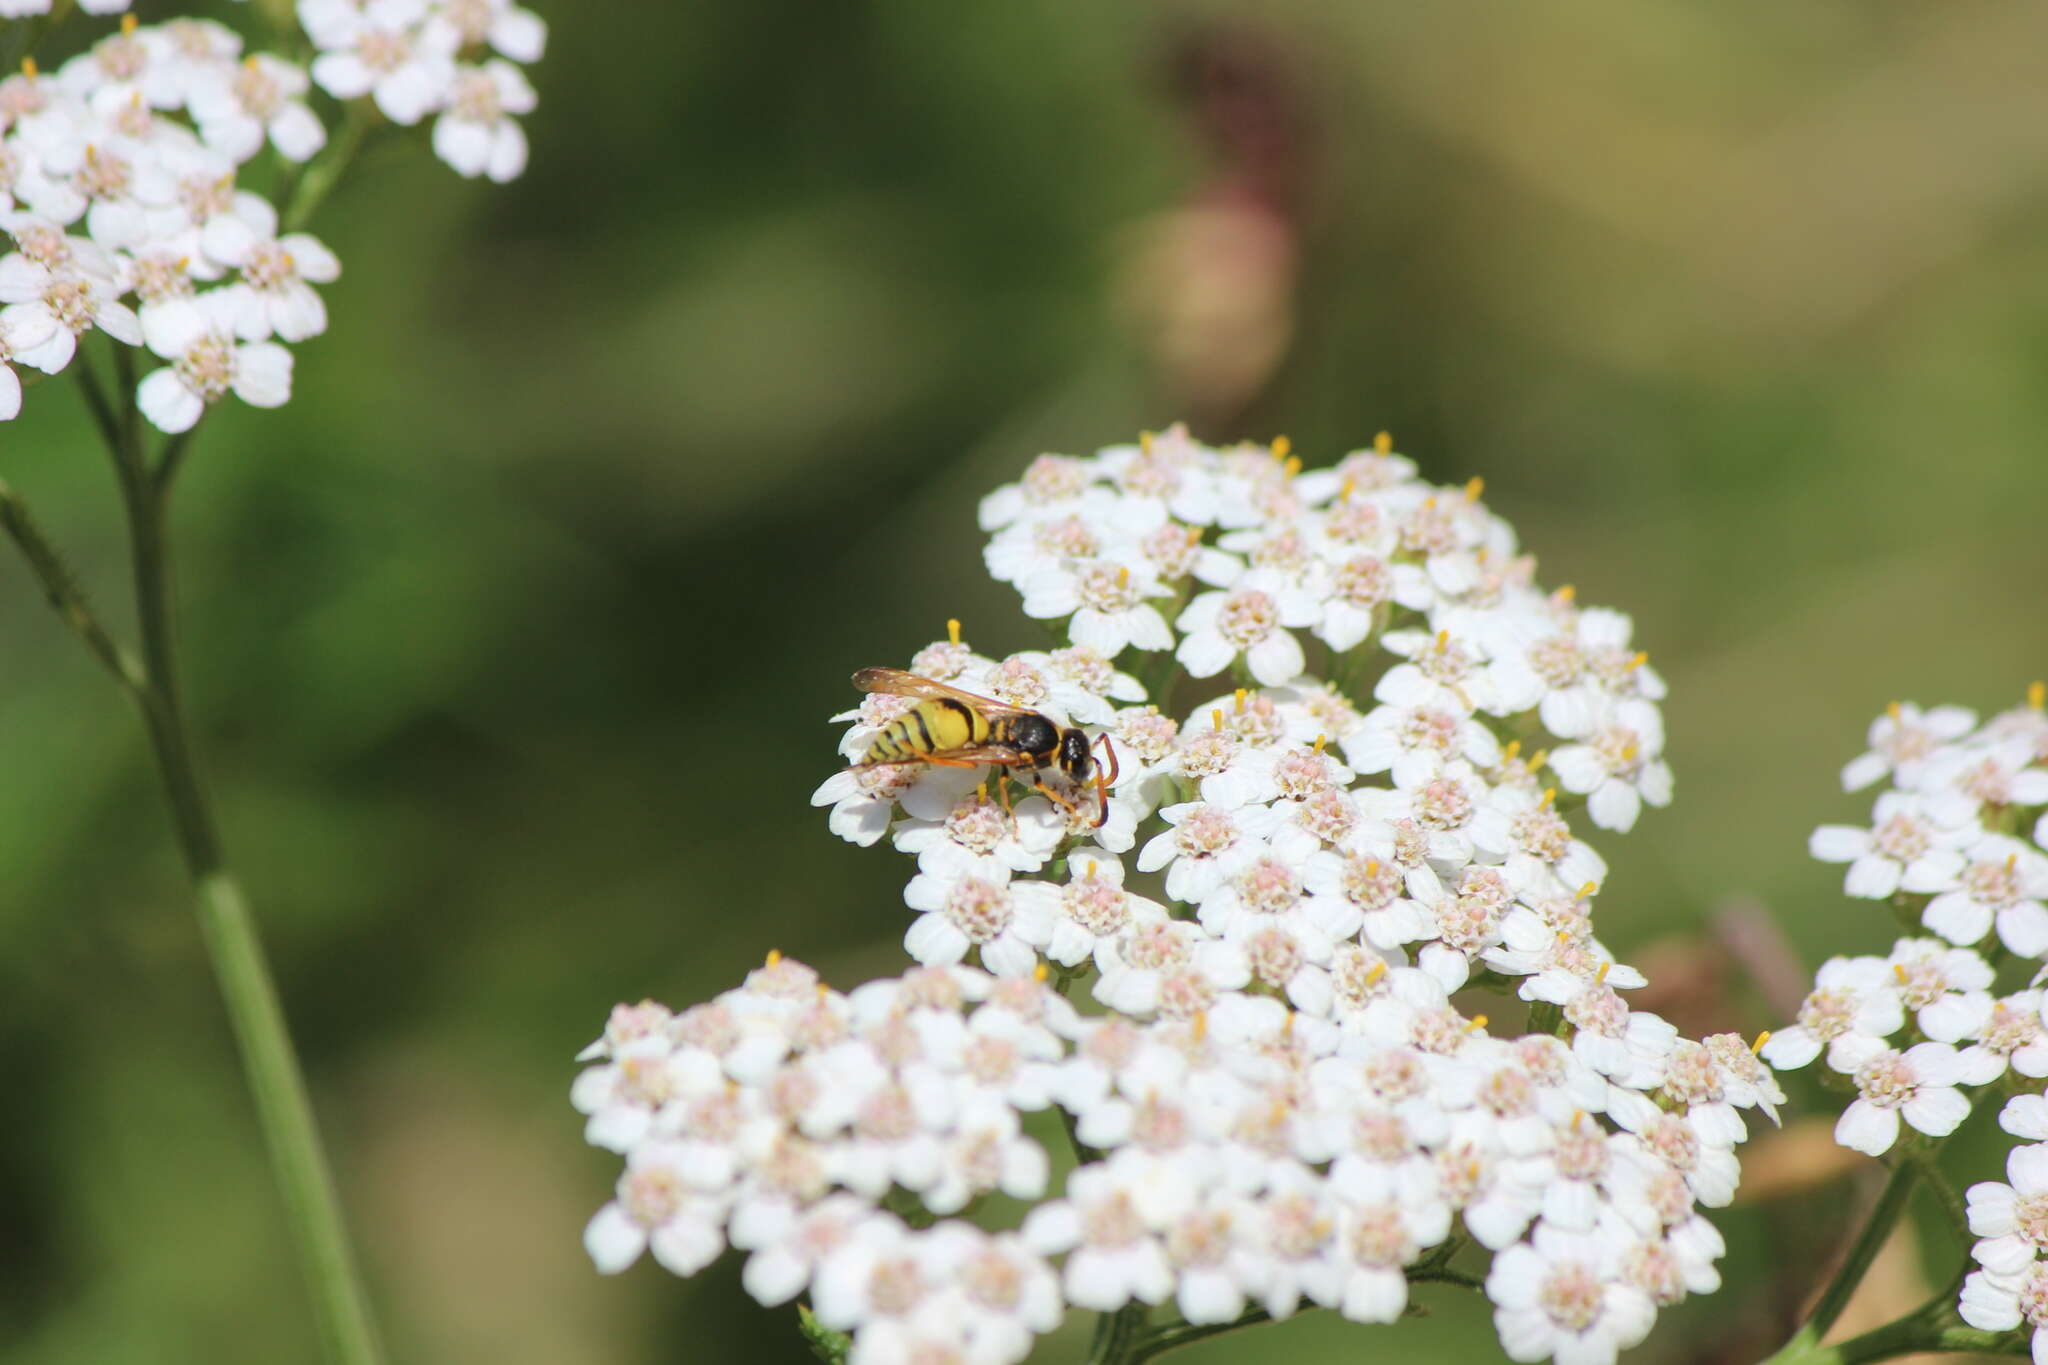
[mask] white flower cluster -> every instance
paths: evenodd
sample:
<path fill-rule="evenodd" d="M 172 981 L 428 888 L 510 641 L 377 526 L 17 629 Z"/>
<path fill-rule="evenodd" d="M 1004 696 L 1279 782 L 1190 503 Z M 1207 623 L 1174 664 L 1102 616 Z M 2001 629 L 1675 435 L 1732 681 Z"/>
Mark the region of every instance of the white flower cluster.
<path fill-rule="evenodd" d="M 1812 834 L 1810 852 L 1821 861 L 1848 864 L 1845 888 L 1851 897 L 1887 901 L 1904 920 L 1939 937 L 1899 940 L 1888 957 L 1833 958 L 1822 967 L 1793 1027 L 1771 1036 L 1761 1053 L 1776 1068 L 1798 1068 L 1824 1054 L 1827 1068 L 1852 1080 L 1857 1094 L 1836 1126 L 1839 1143 L 1876 1156 L 1892 1148 L 1904 1124 L 1935 1139 L 1953 1132 L 1971 1112 L 1970 1088 L 1994 1084 L 2025 1091 L 2005 1104 L 2000 1126 L 2028 1143 L 2009 1154 L 2009 1183 L 1982 1183 L 1969 1190 L 1969 1218 L 1980 1268 L 1964 1285 L 1959 1312 L 1970 1325 L 1996 1332 L 2031 1325 L 2036 1360 L 2048 1357 L 2048 1273 L 2039 1258 L 2048 1245 L 2048 1104 L 2038 1091 L 2048 1074 L 2048 1015 L 2044 1015 L 2043 964 L 2048 958 L 2048 698 L 2038 683 L 2026 703 L 1982 723 L 1965 708 L 1893 705 L 1869 727 L 1869 749 L 1844 768 L 1843 783 L 1852 792 L 1889 778 L 1889 789 L 1877 796 L 1870 826 L 1823 826 Z M 1995 994 L 2000 965 L 2031 970 L 2024 989 Z"/>
<path fill-rule="evenodd" d="M 1047 1154 L 1021 1130 L 1021 1113 L 1048 1106 L 1077 1012 L 1039 979 L 998 979 L 967 967 L 925 969 L 839 995 L 799 962 L 773 955 L 741 988 L 676 1015 L 658 1005 L 619 1006 L 584 1059 L 604 1059 L 578 1076 L 571 1099 L 588 1116 L 588 1140 L 627 1157 L 616 1195 L 588 1225 L 585 1244 L 600 1270 L 622 1271 L 647 1250 L 674 1274 L 692 1275 L 731 1244 L 748 1252 L 743 1284 L 763 1304 L 779 1304 L 808 1291 L 822 1323 L 857 1333 L 854 1361 L 917 1360 L 916 1342 L 936 1338 L 973 1349 L 975 1360 L 1018 1361 L 1064 1311 L 1052 1269 L 1013 1234 L 992 1236 L 957 1220 L 915 1230 L 878 1206 L 893 1187 L 910 1192 L 927 1211 L 952 1214 L 992 1190 L 1031 1200 L 1045 1193 Z"/>
<path fill-rule="evenodd" d="M 277 207 L 239 183 L 240 171 L 268 145 L 288 164 L 304 164 L 327 144 L 327 129 L 306 101 L 314 81 L 339 99 L 374 92 L 393 121 L 410 122 L 438 109 L 435 148 L 457 171 L 506 178 L 524 165 L 526 143 L 507 115 L 532 109 L 532 92 L 513 66 L 483 54 L 494 48 L 526 61 L 538 57 L 545 35 L 538 19 L 502 0 L 303 0 L 302 20 L 322 51 L 311 71 L 269 53 L 244 53 L 242 37 L 217 22 L 184 18 L 145 28 L 126 15 L 120 28 L 49 74 L 29 63 L 0 82 L 0 233 L 13 247 L 0 257 L 0 421 L 18 416 L 23 396 L 17 365 L 54 375 L 72 363 L 84 334 L 97 329 L 123 346 L 144 347 L 164 364 L 141 379 L 135 398 L 143 415 L 166 433 L 190 430 L 208 407 L 231 393 L 254 406 L 277 407 L 291 396 L 292 354 L 284 347 L 324 333 L 328 316 L 315 286 L 338 278 L 339 260 L 316 237 L 282 230 Z M 6 14 L 39 13 L 49 7 L 15 2 Z M 387 108 L 386 83 L 396 83 L 399 110 Z"/>
<path fill-rule="evenodd" d="M 779 1042 L 761 1052 L 802 1077 L 816 1200 L 837 1228 L 873 1213 L 879 1188 L 839 1173 L 852 1115 L 882 1086 L 901 1085 L 927 1159 L 888 1178 L 941 1215 L 995 1183 L 993 1154 L 968 1176 L 938 1157 L 961 1113 L 1061 1109 L 1083 1163 L 1024 1220 L 1015 1255 L 1062 1259 L 1050 1317 L 1005 1319 L 1041 1332 L 1065 1304 L 1104 1312 L 1169 1304 L 1192 1326 L 1319 1305 L 1364 1323 L 1398 1319 L 1412 1281 L 1461 1277 L 1449 1258 L 1473 1243 L 1492 1256 L 1483 1285 L 1512 1358 L 1600 1362 L 1644 1337 L 1660 1308 L 1717 1286 L 1721 1237 L 1699 1212 L 1733 1197 L 1747 1107 L 1775 1116 L 1776 1080 L 1734 1034 L 1694 1043 L 1620 995 L 1645 981 L 1595 937 L 1591 906 L 1607 865 L 1569 826 L 1571 809 L 1616 830 L 1669 798 L 1656 674 L 1630 645 L 1629 619 L 1540 589 L 1509 528 L 1467 488 L 1433 488 L 1383 441 L 1313 473 L 1281 447 L 1212 450 L 1177 430 L 1089 457 L 1045 456 L 982 504 L 989 571 L 1021 589 L 1027 614 L 1064 625 L 1059 647 L 994 659 L 973 652 L 954 627 L 845 715 L 844 769 L 815 791 L 835 834 L 914 855 L 906 948 L 922 970 L 848 997 L 896 1002 L 852 1026 L 923 1034 L 915 983 L 945 980 L 986 1003 L 948 1036 L 999 1028 L 1004 1047 L 964 1063 L 949 1044 L 916 1053 L 932 1098 L 911 1106 L 912 1081 L 869 1058 L 819 1066 Z M 1022 763 L 903 761 L 937 748 L 962 706 L 1082 728 L 1095 765 L 1087 782 Z M 977 1360 L 955 1286 L 935 1271 L 929 1323 L 894 1290 L 842 1295 L 822 1266 L 810 1281 L 819 1318 L 865 1342 L 877 1323 L 928 1332 Z M 650 1145 L 680 1181 L 691 1165 L 673 1144 L 687 1107 L 664 1092 L 632 1110 L 628 1182 Z M 593 1225 L 592 1253 L 607 1267 L 631 1257 L 659 1223 L 633 1213 L 623 1194 Z M 1481 985 L 1520 996 L 1539 1031 L 1497 1037 L 1452 994 Z M 597 1142 L 617 1147 L 618 1060 L 577 1083 Z M 815 1265 L 801 1205 L 774 1224 L 783 1264 Z M 710 1093 L 742 1096 L 780 1081 L 695 1062 Z M 1211 697 L 1178 716 L 1160 708 L 1178 674 Z M 915 1261 L 917 1237 L 890 1219 L 875 1239 Z M 1075 1010 L 1061 993 L 1086 978 L 1097 1013 Z M 768 1301 L 800 1292 L 794 1272 L 755 1290 Z M 699 1222 L 729 1214 L 699 1180 Z M 703 1179 L 734 1189 L 731 1163 L 713 1163 Z M 1018 1282 L 1041 1284 L 1051 1261 L 1033 1258 Z"/>
<path fill-rule="evenodd" d="M 500 183 L 516 178 L 525 168 L 529 145 L 514 116 L 533 112 L 538 99 L 520 66 L 540 60 L 546 43 L 546 26 L 538 16 L 505 0 L 298 0 L 298 18 L 319 53 L 310 67 L 313 81 L 338 100 L 370 96 L 384 116 L 405 127 L 435 115 L 431 141 L 437 156 L 466 178 L 484 175 Z"/>

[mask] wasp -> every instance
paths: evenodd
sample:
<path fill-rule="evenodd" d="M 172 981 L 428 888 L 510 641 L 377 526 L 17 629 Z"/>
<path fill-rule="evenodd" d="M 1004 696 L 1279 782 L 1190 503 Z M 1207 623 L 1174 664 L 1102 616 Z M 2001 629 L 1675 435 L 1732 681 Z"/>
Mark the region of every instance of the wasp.
<path fill-rule="evenodd" d="M 876 737 L 856 767 L 918 763 L 967 768 L 988 764 L 1004 768 L 1071 813 L 1078 810 L 1074 802 L 1046 785 L 1039 774 L 1054 766 L 1079 787 L 1095 784 L 1100 804 L 1095 826 L 1107 823 L 1109 787 L 1119 772 L 1115 750 L 1106 734 L 1093 741 L 1078 727 L 1060 726 L 1040 712 L 962 690 L 932 679 L 891 668 L 873 667 L 858 671 L 851 681 L 862 691 L 916 698 L 917 704 L 893 721 Z M 1103 748 L 1104 760 L 1098 760 L 1092 750 L 1098 742 Z"/>

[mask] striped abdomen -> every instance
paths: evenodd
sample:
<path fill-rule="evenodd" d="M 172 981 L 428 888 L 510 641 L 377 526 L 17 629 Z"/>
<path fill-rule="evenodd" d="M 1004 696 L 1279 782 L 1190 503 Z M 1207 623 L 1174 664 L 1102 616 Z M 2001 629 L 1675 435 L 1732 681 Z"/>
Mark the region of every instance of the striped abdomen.
<path fill-rule="evenodd" d="M 923 699 L 883 730 L 872 743 L 861 761 L 869 763 L 912 762 L 927 754 L 976 747 L 986 742 L 991 731 L 987 720 L 967 704 L 949 697 Z"/>

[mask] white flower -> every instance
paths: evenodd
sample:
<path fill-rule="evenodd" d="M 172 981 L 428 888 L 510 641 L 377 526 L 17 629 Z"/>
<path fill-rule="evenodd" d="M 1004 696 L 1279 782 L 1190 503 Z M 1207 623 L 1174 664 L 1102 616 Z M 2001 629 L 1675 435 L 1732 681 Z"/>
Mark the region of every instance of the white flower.
<path fill-rule="evenodd" d="M 1995 976 L 1989 963 L 1973 949 L 1945 945 L 1937 940 L 1898 940 L 1886 962 L 1903 1006 L 1915 1013 L 1916 1022 L 1929 1037 L 1945 1041 L 1960 1039 L 1975 1030 L 1989 1013 L 1992 1001 L 1988 990 Z"/>
<path fill-rule="evenodd" d="M 327 327 L 326 307 L 309 282 L 330 283 L 340 275 L 340 262 L 327 247 L 311 235 L 296 233 L 273 239 L 276 215 L 265 203 L 250 241 L 232 243 L 218 259 L 239 269 L 241 279 L 219 291 L 223 310 L 231 320 L 236 335 L 244 341 L 262 341 L 274 336 L 289 342 L 299 342 L 323 333 Z"/>
<path fill-rule="evenodd" d="M 2041 1330 L 2048 1321 L 2048 1263 L 2037 1262 L 2012 1275 L 1998 1275 L 1988 1270 L 1974 1272 L 1966 1278 L 1959 1300 L 1958 1313 L 1966 1323 L 1981 1330 L 1997 1332 L 2010 1331 L 2025 1325 L 2033 1329 L 2030 1352 L 2037 1365 L 2048 1355 L 2048 1333 Z"/>
<path fill-rule="evenodd" d="M 301 3 L 301 16 L 309 34 L 324 51 L 312 62 L 311 78 L 329 94 L 342 101 L 370 94 L 386 117 L 408 127 L 447 103 L 455 80 L 455 64 L 439 43 L 425 42 L 415 25 L 423 12 L 424 0 L 367 0 L 358 11 L 332 20 L 311 18 L 306 12 L 312 5 Z"/>
<path fill-rule="evenodd" d="M 905 948 L 919 962 L 930 965 L 959 963 L 970 949 L 978 950 L 983 967 L 998 975 L 1027 975 L 1037 963 L 1037 949 L 1051 942 L 1054 920 L 1049 909 L 1036 900 L 1020 900 L 1011 893 L 1007 869 L 991 868 L 988 862 L 949 844 L 929 850 L 932 866 L 920 872 L 905 890 L 905 904 L 922 913 L 906 933 Z"/>
<path fill-rule="evenodd" d="M 1092 990 L 1096 1000 L 1121 1013 L 1143 1018 L 1156 1012 L 1171 1018 L 1188 1019 L 1214 1008 L 1224 993 L 1243 987 L 1251 977 L 1244 951 L 1236 945 L 1206 937 L 1197 925 L 1175 919 L 1157 923 L 1135 925 L 1098 956 L 1102 971 Z"/>
<path fill-rule="evenodd" d="M 863 1223 L 887 1216 L 853 1195 L 833 1194 L 802 1210 L 788 1203 L 756 1202 L 744 1211 L 736 1210 L 728 1231 L 732 1246 L 751 1252 L 742 1273 L 742 1286 L 759 1302 L 770 1307 L 788 1301 L 808 1289 L 817 1265 L 827 1256 L 859 1236 Z"/>
<path fill-rule="evenodd" d="M 1661 718 L 1655 706 L 1647 701 L 1629 700 L 1617 703 L 1610 721 L 1596 727 L 1587 742 L 1562 745 L 1550 755 L 1551 765 L 1564 789 L 1588 795 L 1588 810 L 1596 826 L 1625 833 L 1633 827 L 1642 803 L 1663 807 L 1671 798 L 1672 778 L 1669 766 L 1662 761 L 1663 733 Z"/>
<path fill-rule="evenodd" d="M 1343 1316 L 1355 1322 L 1382 1323 L 1397 1321 L 1407 1306 L 1407 1283 L 1403 1268 L 1418 1258 L 1421 1251 L 1442 1241 L 1449 1231 L 1449 1207 L 1439 1200 L 1386 1198 L 1363 1203 L 1340 1203 L 1340 1242 L 1345 1258 L 1345 1272 L 1338 1309 Z"/>
<path fill-rule="evenodd" d="M 1036 796 L 1018 804 L 1014 811 L 1007 811 L 983 790 L 965 794 L 942 821 L 914 820 L 898 824 L 892 841 L 897 849 L 918 855 L 920 869 L 930 870 L 945 849 L 956 850 L 986 864 L 993 875 L 1035 871 L 1045 865 L 1064 833 L 1063 824 L 1051 803 Z"/>
<path fill-rule="evenodd" d="M 426 23 L 426 32 L 436 45 L 451 51 L 487 45 L 505 57 L 522 64 L 540 61 L 546 45 L 547 30 L 544 21 L 532 11 L 517 7 L 511 0 L 442 0 Z"/>
<path fill-rule="evenodd" d="M 1026 1359 L 1037 1337 L 1056 1328 L 1065 1312 L 1057 1275 L 1043 1258 L 1030 1252 L 1017 1232 L 989 1233 L 965 1223 L 947 1222 L 934 1227 L 928 1235 L 938 1247 L 940 1261 L 952 1269 L 952 1291 L 964 1301 L 972 1358 L 1007 1365 Z"/>
<path fill-rule="evenodd" d="M 1952 888 L 1936 895 L 1923 911 L 1923 924 L 1954 944 L 1965 945 L 1978 943 L 1995 924 L 2001 943 L 2021 957 L 2037 958 L 2048 952 L 2048 908 L 2041 899 L 2048 896 L 2048 859 L 2019 840 L 1996 834 L 1980 837 L 1966 851 L 1968 862 L 1953 873 Z"/>
<path fill-rule="evenodd" d="M 1483 770 L 1500 762 L 1500 744 L 1487 727 L 1465 710 L 1382 705 L 1365 714 L 1359 727 L 1341 740 L 1347 760 L 1362 773 L 1389 772 L 1394 785 L 1410 789 L 1435 777 L 1449 761 L 1460 758 Z"/>
<path fill-rule="evenodd" d="M 1940 811 L 1923 797 L 1901 793 L 1884 793 L 1875 802 L 1873 827 L 1821 826 L 1814 831 L 1809 844 L 1811 855 L 1824 862 L 1849 862 L 1845 893 L 1858 898 L 1887 899 L 1900 889 L 1921 894 L 1951 887 L 1965 860 L 1959 849 L 1971 841 L 1976 831 L 1959 823 L 1969 815 L 1950 806 Z"/>
<path fill-rule="evenodd" d="M 1853 1070 L 1846 1058 L 1860 1049 L 1868 1053 L 1868 1043 L 1888 1037 L 1904 1026 L 1905 1018 L 1890 963 L 1875 957 L 1839 958 L 1830 959 L 1818 972 L 1814 988 L 1802 1003 L 1795 1026 L 1773 1032 L 1759 1053 L 1770 1065 L 1787 1070 L 1806 1066 L 1826 1047 L 1830 1052 L 1830 1067 L 1841 1072 Z M 1836 1048 L 1849 1049 L 1838 1062 Z"/>
<path fill-rule="evenodd" d="M 241 345 L 234 338 L 232 306 L 217 293 L 171 302 L 153 316 L 147 339 L 151 351 L 173 363 L 146 376 L 137 388 L 137 403 L 143 414 L 160 429 L 174 434 L 191 429 L 209 406 L 232 392 L 255 407 L 279 407 L 290 398 L 293 356 L 281 346 L 267 341 Z"/>
<path fill-rule="evenodd" d="M 1161 1200 L 1166 1190 L 1138 1185 L 1138 1169 L 1120 1158 L 1109 1162 L 1084 1166 L 1070 1174 L 1064 1198 L 1036 1207 L 1026 1218 L 1021 1234 L 1025 1245 L 1044 1256 L 1067 1252 L 1062 1277 L 1066 1299 L 1075 1306 L 1099 1312 L 1114 1311 L 1133 1301 L 1158 1305 L 1173 1293 L 1175 1276 L 1158 1232 L 1193 1192 L 1181 1190 L 1177 1199 Z M 1145 1208 L 1162 1203 L 1148 1219 Z"/>
<path fill-rule="evenodd" d="M 2014 1275 L 2030 1267 L 2048 1248 L 2048 1145 L 2034 1144 L 2014 1148 L 2007 1156 L 2008 1183 L 1986 1182 L 1972 1185 L 1967 1192 L 1969 1230 L 1980 1239 L 1971 1250 L 1971 1257 L 1996 1276 Z"/>
<path fill-rule="evenodd" d="M 1860 1094 L 1839 1119 L 1835 1132 L 1837 1143 L 1872 1156 L 1881 1156 L 1897 1141 L 1901 1119 L 1922 1133 L 1940 1138 L 1955 1130 L 1969 1113 L 1970 1101 L 1955 1087 L 1983 1082 L 1965 1071 L 1965 1065 L 1954 1047 L 1940 1042 L 1925 1042 L 1903 1051 L 1880 1047 L 1863 1055 L 1851 1054 L 1856 1066 L 1853 1077 Z"/>
<path fill-rule="evenodd" d="M 1195 678 L 1214 676 L 1241 656 L 1253 678 L 1266 686 L 1280 686 L 1301 675 L 1306 662 L 1300 643 L 1287 628 L 1315 624 L 1321 612 L 1312 592 L 1287 586 L 1266 570 L 1255 570 L 1239 579 L 1233 589 L 1199 594 L 1180 615 L 1176 623 L 1185 634 L 1175 655 Z"/>
<path fill-rule="evenodd" d="M 327 143 L 326 129 L 303 101 L 311 85 L 305 69 L 268 54 L 252 54 L 239 63 L 224 63 L 197 73 L 188 96 L 188 107 L 204 141 L 239 164 L 253 157 L 267 138 L 280 154 L 292 162 L 305 162 Z"/>
<path fill-rule="evenodd" d="M 949 1278 L 945 1242 L 905 1227 L 898 1219 L 873 1219 L 859 1225 L 853 1237 L 825 1255 L 813 1278 L 813 1307 L 821 1323 L 840 1330 L 857 1330 L 882 1321 L 906 1319 Z"/>
<path fill-rule="evenodd" d="M 684 1159 L 674 1146 L 652 1142 L 633 1149 L 617 1186 L 617 1197 L 594 1216 L 584 1234 L 585 1247 L 600 1273 L 613 1274 L 625 1270 L 649 1247 L 663 1267 L 680 1276 L 692 1275 L 714 1260 L 725 1247 L 723 1228 L 726 1205 L 722 1198 L 693 1191 Z"/>
<path fill-rule="evenodd" d="M 1188 905 L 1202 902 L 1228 879 L 1244 869 L 1265 850 L 1265 839 L 1278 827 L 1281 816 L 1265 806 L 1249 806 L 1233 810 L 1195 801 L 1168 806 L 1159 813 L 1170 828 L 1149 840 L 1139 854 L 1137 866 L 1142 873 L 1165 869 L 1167 896 Z"/>
<path fill-rule="evenodd" d="M 1915 786 L 1919 767 L 1927 757 L 1946 744 L 1967 735 L 1976 725 L 1975 713 L 1961 707 L 1941 706 L 1925 711 L 1911 703 L 1895 703 L 1871 724 L 1868 734 L 1870 750 L 1845 765 L 1840 776 L 1844 790 L 1853 792 L 1896 772 L 1899 786 Z"/>
<path fill-rule="evenodd" d="M 1533 1362 L 1555 1357 L 1564 1365 L 1611 1365 L 1619 1352 L 1640 1342 L 1655 1322 L 1655 1305 L 1647 1294 L 1620 1278 L 1619 1251 L 1613 1238 L 1597 1233 L 1573 1233 L 1538 1223 L 1530 1242 L 1512 1245 L 1496 1255 L 1486 1281 L 1486 1294 L 1497 1305 L 1494 1317 L 1504 1352 L 1515 1362 Z"/>
<path fill-rule="evenodd" d="M 1045 951 L 1048 958 L 1069 968 L 1093 957 L 1099 969 L 1106 960 L 1107 951 L 1128 928 L 1162 924 L 1168 917 L 1166 909 L 1155 901 L 1128 893 L 1124 888 L 1125 870 L 1120 860 L 1109 854 L 1077 850 L 1069 858 L 1069 881 L 1064 888 L 1040 880 L 1012 884 L 1013 899 L 1022 903 L 1037 903 L 1052 918 L 1053 930 Z"/>
<path fill-rule="evenodd" d="M 456 67 L 451 80 L 444 109 L 436 120 L 431 140 L 436 156 L 468 179 L 483 175 L 500 184 L 517 178 L 527 165 L 528 145 L 525 133 L 513 116 L 533 112 L 538 98 L 522 71 L 504 60 L 491 59 L 479 67 Z"/>
<path fill-rule="evenodd" d="M 53 374 L 65 369 L 75 353 L 78 337 L 95 326 L 126 345 L 141 345 L 143 336 L 136 314 L 116 298 L 111 259 L 92 242 L 68 237 L 52 226 L 17 221 L 2 223 L 23 249 L 0 258 L 0 321 L 8 328 L 14 361 Z"/>

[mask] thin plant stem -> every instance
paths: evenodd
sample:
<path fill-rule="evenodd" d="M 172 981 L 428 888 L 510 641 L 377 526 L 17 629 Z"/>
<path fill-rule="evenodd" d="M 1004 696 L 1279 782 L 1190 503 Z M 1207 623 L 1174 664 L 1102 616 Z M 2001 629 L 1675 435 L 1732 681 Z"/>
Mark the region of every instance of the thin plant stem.
<path fill-rule="evenodd" d="M 1943 1353 L 2019 1356 L 2030 1355 L 2031 1330 L 1992 1332 L 1964 1326 L 1954 1315 L 1952 1301 L 1936 1300 L 1914 1312 L 1855 1337 L 1827 1345 L 1793 1342 L 1766 1359 L 1760 1365 L 1865 1365 L 1901 1357 Z"/>
<path fill-rule="evenodd" d="M 123 391 L 118 414 L 83 356 L 76 370 L 88 407 L 112 455 L 128 524 L 133 582 L 142 646 L 139 661 L 115 644 L 91 615 L 58 558 L 12 493 L 0 499 L 0 523 L 35 568 L 53 602 L 138 701 L 161 777 L 181 853 L 195 885 L 200 925 L 282 1197 L 298 1258 L 315 1302 L 321 1339 L 330 1365 L 378 1365 L 382 1353 L 306 1088 L 263 948 L 245 897 L 226 865 L 218 830 L 202 781 L 182 702 L 178 676 L 168 529 L 170 478 L 187 443 L 173 439 L 151 469 L 135 399 L 133 359 L 125 348 L 115 348 Z"/>
<path fill-rule="evenodd" d="M 303 230 L 350 165 L 379 116 L 372 100 L 367 96 L 348 102 L 342 128 L 327 148 L 304 167 L 293 183 L 281 216 L 280 233 L 291 233 Z"/>
<path fill-rule="evenodd" d="M 1128 1365 L 1145 1357 L 1135 1354 L 1143 1329 L 1146 1306 L 1140 1302 L 1133 1302 L 1118 1310 L 1100 1316 L 1086 1365 Z"/>
<path fill-rule="evenodd" d="M 0 528 L 14 542 L 43 587 L 48 602 L 138 704 L 146 704 L 147 679 L 138 660 L 103 627 L 70 570 L 42 530 L 25 501 L 5 482 L 0 480 Z"/>
<path fill-rule="evenodd" d="M 1779 1354 L 1791 1359 L 1801 1352 L 1818 1346 L 1850 1300 L 1881 1247 L 1908 1206 L 1922 1169 L 1919 1161 L 1901 1158 L 1892 1169 L 1889 1180 L 1840 1266 L 1819 1297 L 1808 1320 Z"/>

